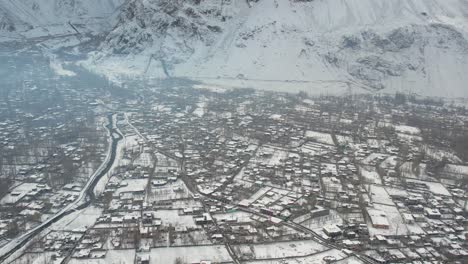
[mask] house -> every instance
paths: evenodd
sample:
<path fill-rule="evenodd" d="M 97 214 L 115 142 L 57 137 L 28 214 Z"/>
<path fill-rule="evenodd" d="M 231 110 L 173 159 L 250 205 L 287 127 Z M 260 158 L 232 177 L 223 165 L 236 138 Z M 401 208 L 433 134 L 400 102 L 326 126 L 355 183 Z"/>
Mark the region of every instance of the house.
<path fill-rule="evenodd" d="M 200 216 L 198 216 L 194 217 L 194 220 L 197 225 L 201 225 L 208 224 L 213 222 L 213 220 L 210 214 L 208 213 L 204 213 Z"/>
<path fill-rule="evenodd" d="M 383 211 L 371 208 L 368 208 L 367 211 L 369 217 L 371 221 L 373 227 L 376 228 L 385 229 L 389 229 L 389 227 L 390 225 L 386 215 Z"/>
<path fill-rule="evenodd" d="M 149 264 L 150 262 L 150 255 L 148 254 L 143 254 L 137 257 L 137 263 L 140 264 Z"/>
<path fill-rule="evenodd" d="M 438 209 L 426 208 L 424 210 L 424 214 L 427 215 L 425 216 L 431 219 L 439 219 L 441 218 L 441 214 Z"/>
<path fill-rule="evenodd" d="M 403 213 L 402 216 L 404 222 L 408 224 L 412 224 L 416 221 L 415 220 L 412 214 L 408 213 Z"/>
<path fill-rule="evenodd" d="M 334 224 L 330 224 L 323 227 L 323 230 L 326 235 L 331 237 L 335 237 L 341 235 L 342 231 L 338 226 Z"/>
<path fill-rule="evenodd" d="M 360 241 L 354 240 L 350 240 L 346 239 L 348 240 L 343 240 L 343 245 L 347 248 L 354 250 L 356 250 L 360 248 L 362 244 Z"/>

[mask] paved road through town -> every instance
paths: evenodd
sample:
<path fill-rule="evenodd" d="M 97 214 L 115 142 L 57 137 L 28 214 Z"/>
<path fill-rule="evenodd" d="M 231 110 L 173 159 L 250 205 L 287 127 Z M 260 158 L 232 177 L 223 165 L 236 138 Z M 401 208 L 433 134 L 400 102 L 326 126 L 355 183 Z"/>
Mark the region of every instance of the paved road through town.
<path fill-rule="evenodd" d="M 119 141 L 123 139 L 123 136 L 116 126 L 115 114 L 109 114 L 108 119 L 108 123 L 106 127 L 110 141 L 111 142 L 105 160 L 89 179 L 76 200 L 68 205 L 52 217 L 18 237 L 12 240 L 1 248 L 0 249 L 0 263 L 4 263 L 9 257 L 24 246 L 42 231 L 71 213 L 85 208 L 91 205 L 95 198 L 94 195 L 94 188 L 101 178 L 103 176 L 110 170 L 116 158 L 116 152 Z"/>

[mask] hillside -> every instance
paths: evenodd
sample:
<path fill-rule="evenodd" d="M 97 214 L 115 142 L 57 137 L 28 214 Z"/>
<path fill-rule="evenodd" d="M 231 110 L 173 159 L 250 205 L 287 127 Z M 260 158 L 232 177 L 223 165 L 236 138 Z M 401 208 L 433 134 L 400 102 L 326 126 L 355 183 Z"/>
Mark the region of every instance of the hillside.
<path fill-rule="evenodd" d="M 47 36 L 55 36 L 76 33 L 69 23 L 73 24 L 84 32 L 99 32 L 105 27 L 110 28 L 115 22 L 111 18 L 119 6 L 123 4 L 124 0 L 20 0 L 0 0 L 0 41 L 20 38 L 24 39 Z"/>
<path fill-rule="evenodd" d="M 300 83 L 304 89 L 319 89 L 323 92 L 347 89 L 349 87 L 370 90 L 400 90 L 429 95 L 464 96 L 467 81 L 468 43 L 466 39 L 468 6 L 467 1 L 457 0 L 317 0 L 311 1 L 289 0 L 262 0 L 255 2 L 238 1 L 198 0 L 183 1 L 153 0 L 138 1 L 132 0 L 125 4 L 117 25 L 102 44 L 99 51 L 93 54 L 87 64 L 91 68 L 110 76 L 130 75 L 156 77 L 175 76 L 199 79 L 214 83 L 228 83 L 243 86 L 287 87 L 292 82 Z"/>

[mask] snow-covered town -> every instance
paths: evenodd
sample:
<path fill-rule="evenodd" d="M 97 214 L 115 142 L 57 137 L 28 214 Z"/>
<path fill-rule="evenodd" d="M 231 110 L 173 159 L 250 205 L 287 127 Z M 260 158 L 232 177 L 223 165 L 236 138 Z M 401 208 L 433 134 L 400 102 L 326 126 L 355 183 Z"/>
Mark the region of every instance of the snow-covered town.
<path fill-rule="evenodd" d="M 468 162 L 468 110 L 456 102 L 404 94 L 349 94 L 345 96 L 314 96 L 303 93 L 293 94 L 247 89 L 233 89 L 197 84 L 189 86 L 180 81 L 163 87 L 112 88 L 113 92 L 97 90 L 51 89 L 52 94 L 43 98 L 34 96 L 35 87 L 24 82 L 24 89 L 30 91 L 30 98 L 14 93 L 1 106 L 0 138 L 1 142 L 0 252 L 2 263 L 71 263 L 75 264 L 114 263 L 204 263 L 466 263 L 468 259 Z M 35 115 L 30 114 L 30 107 L 48 106 L 34 110 Z M 45 98 L 54 98 L 52 103 L 44 104 Z M 56 111 L 64 106 L 72 107 L 67 111 Z"/>
<path fill-rule="evenodd" d="M 441 264 L 468 264 L 468 0 L 0 0 L 0 264 L 374 264 L 382 263 Z"/>

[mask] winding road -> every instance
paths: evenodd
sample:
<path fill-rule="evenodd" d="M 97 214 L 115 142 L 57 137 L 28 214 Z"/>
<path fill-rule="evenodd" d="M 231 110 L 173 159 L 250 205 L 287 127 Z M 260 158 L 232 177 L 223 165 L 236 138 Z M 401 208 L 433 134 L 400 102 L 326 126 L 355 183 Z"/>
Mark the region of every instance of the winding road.
<path fill-rule="evenodd" d="M 111 142 L 105 160 L 89 179 L 76 200 L 68 205 L 52 217 L 30 230 L 20 236 L 15 238 L 0 249 L 0 263 L 4 263 L 8 258 L 24 246 L 44 230 L 71 213 L 85 208 L 91 205 L 91 203 L 95 200 L 94 189 L 99 180 L 109 171 L 115 161 L 117 153 L 116 151 L 119 141 L 123 139 L 123 136 L 116 126 L 115 114 L 108 114 L 108 124 L 105 126 L 108 132 L 108 135 Z"/>

